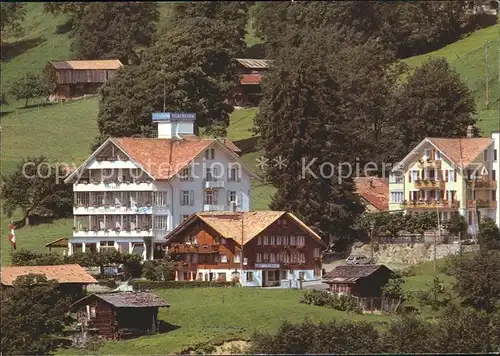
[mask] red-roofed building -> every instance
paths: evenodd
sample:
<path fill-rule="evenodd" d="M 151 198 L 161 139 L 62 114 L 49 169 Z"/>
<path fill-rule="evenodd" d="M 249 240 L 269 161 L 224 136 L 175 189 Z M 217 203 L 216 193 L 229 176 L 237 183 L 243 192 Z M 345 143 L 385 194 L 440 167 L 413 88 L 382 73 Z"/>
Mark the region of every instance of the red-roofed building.
<path fill-rule="evenodd" d="M 232 105 L 241 107 L 250 106 L 258 106 L 262 95 L 260 83 L 263 77 L 263 76 L 269 65 L 269 61 L 261 59 L 236 59 L 238 65 L 236 72 L 240 77 L 240 85 L 234 90 L 229 99 L 229 101 Z"/>
<path fill-rule="evenodd" d="M 426 138 L 419 144 L 400 162 L 395 167 L 390 178 L 390 199 L 389 206 L 391 211 L 406 211 L 410 212 L 437 211 L 443 221 L 447 220 L 454 214 L 459 214 L 465 217 L 469 225 L 469 233 L 476 235 L 481 217 L 491 217 L 500 227 L 500 132 L 493 132 L 491 138 L 485 137 L 474 137 L 474 129 L 471 125 L 467 131 L 467 137 L 449 138 Z"/>
<path fill-rule="evenodd" d="M 389 208 L 389 186 L 388 182 L 384 179 L 376 177 L 357 177 L 355 179 L 356 189 L 362 200 L 365 205 L 367 212 L 376 212 L 387 211 Z"/>
<path fill-rule="evenodd" d="M 153 120 L 158 122 L 158 138 L 109 138 L 76 170 L 66 178 L 66 183 L 72 183 L 74 188 L 74 232 L 68 243 L 68 254 L 89 249 L 101 250 L 114 248 L 122 252 L 141 254 L 144 258 L 161 258 L 164 254 L 161 245 L 163 237 L 191 215 L 198 212 L 229 210 L 232 206 L 239 211 L 250 211 L 250 182 L 255 176 L 241 161 L 238 155 L 241 151 L 228 139 L 203 138 L 194 135 L 195 114 L 185 113 L 153 113 Z"/>

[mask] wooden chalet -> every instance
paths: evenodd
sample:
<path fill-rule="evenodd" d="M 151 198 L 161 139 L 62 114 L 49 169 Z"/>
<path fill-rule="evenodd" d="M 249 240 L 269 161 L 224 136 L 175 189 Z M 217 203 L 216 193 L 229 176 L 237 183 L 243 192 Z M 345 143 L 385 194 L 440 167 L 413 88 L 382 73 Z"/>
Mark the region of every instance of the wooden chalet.
<path fill-rule="evenodd" d="M 81 298 L 85 295 L 87 284 L 96 284 L 99 282 L 88 273 L 84 268 L 77 264 L 70 264 L 68 265 L 34 266 L 16 266 L 2 267 L 1 272 L 1 283 L 2 287 L 12 287 L 15 280 L 20 276 L 31 274 L 36 274 L 45 275 L 48 280 L 56 280 L 59 284 L 60 291 L 65 295 L 70 296 L 73 300 L 77 300 Z"/>
<path fill-rule="evenodd" d="M 301 280 L 316 280 L 321 278 L 321 252 L 325 246 L 320 237 L 310 228 L 291 213 L 279 211 L 255 211 L 242 213 L 228 212 L 215 212 L 194 214 L 166 236 L 166 244 L 169 253 L 177 255 L 179 260 L 176 272 L 176 280 L 189 280 L 222 281 L 237 280 L 244 286 L 274 286 L 282 284 L 286 285 Z"/>
<path fill-rule="evenodd" d="M 382 290 L 394 273 L 387 267 L 383 265 L 346 265 L 344 266 L 338 266 L 323 276 L 323 282 L 329 285 L 329 291 L 336 293 L 342 293 L 363 298 L 380 298 L 382 295 Z"/>
<path fill-rule="evenodd" d="M 258 106 L 262 95 L 262 92 L 260 84 L 261 80 L 269 65 L 269 61 L 262 59 L 236 59 L 238 65 L 236 71 L 240 78 L 239 84 L 230 96 L 229 101 L 232 105 L 241 107 L 250 106 Z"/>
<path fill-rule="evenodd" d="M 149 292 L 112 292 L 114 293 L 97 294 L 93 294 L 82 299 L 73 304 L 71 310 L 77 314 L 77 321 L 81 326 L 81 331 L 84 336 L 83 340 L 90 334 L 96 334 L 107 339 L 119 339 L 149 334 L 157 332 L 159 327 L 158 316 L 159 307 L 169 307 L 168 302 Z"/>
<path fill-rule="evenodd" d="M 117 72 L 123 65 L 118 59 L 113 60 L 79 60 L 57 61 L 49 61 L 44 70 L 48 77 L 49 82 L 53 84 L 55 88 L 51 96 L 51 100 L 58 100 L 79 97 L 89 94 L 96 94 L 101 86 L 116 75 Z"/>

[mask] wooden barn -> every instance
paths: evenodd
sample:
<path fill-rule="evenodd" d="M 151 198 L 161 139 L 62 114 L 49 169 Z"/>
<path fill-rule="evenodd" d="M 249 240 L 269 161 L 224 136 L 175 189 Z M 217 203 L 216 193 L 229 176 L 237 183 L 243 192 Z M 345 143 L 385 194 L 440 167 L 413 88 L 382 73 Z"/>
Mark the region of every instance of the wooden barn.
<path fill-rule="evenodd" d="M 115 292 L 103 294 L 94 294 L 86 297 L 78 301 L 72 305 L 72 311 L 77 313 L 77 320 L 81 327 L 82 334 L 95 334 L 108 339 L 119 339 L 138 336 L 157 332 L 159 327 L 158 318 L 158 312 L 160 307 L 169 307 L 168 302 L 149 292 Z"/>
<path fill-rule="evenodd" d="M 242 107 L 249 106 L 258 106 L 262 95 L 260 83 L 269 65 L 269 61 L 261 59 L 236 59 L 238 65 L 236 71 L 240 78 L 239 84 L 232 93 L 228 101 L 233 105 Z"/>
<path fill-rule="evenodd" d="M 77 264 L 71 264 L 69 265 L 33 266 L 16 266 L 2 267 L 1 272 L 1 283 L 2 287 L 12 287 L 13 283 L 19 276 L 31 274 L 38 274 L 45 275 L 48 280 L 56 280 L 59 284 L 60 291 L 65 295 L 70 296 L 73 300 L 77 300 L 81 298 L 85 295 L 87 284 L 96 284 L 99 282 L 87 272 L 86 272 L 84 268 Z"/>
<path fill-rule="evenodd" d="M 115 76 L 117 72 L 123 65 L 118 59 L 113 60 L 79 60 L 57 61 L 50 61 L 46 66 L 44 70 L 50 83 L 54 86 L 54 90 L 50 98 L 52 100 L 66 99 L 80 97 L 89 94 L 95 94 L 102 85 Z"/>
<path fill-rule="evenodd" d="M 323 276 L 323 282 L 329 285 L 329 291 L 336 293 L 343 293 L 362 298 L 378 298 L 382 297 L 382 290 L 394 273 L 384 265 L 346 265 L 344 266 L 338 266 Z"/>

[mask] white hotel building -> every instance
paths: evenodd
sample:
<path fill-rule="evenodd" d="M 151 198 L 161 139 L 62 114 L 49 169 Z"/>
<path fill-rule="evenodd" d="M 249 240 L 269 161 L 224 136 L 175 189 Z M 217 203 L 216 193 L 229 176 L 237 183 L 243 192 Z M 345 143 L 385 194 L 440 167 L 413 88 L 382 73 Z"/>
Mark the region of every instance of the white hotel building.
<path fill-rule="evenodd" d="M 68 241 L 68 254 L 91 249 L 100 250 L 113 248 L 125 253 L 135 253 L 147 258 L 161 258 L 163 254 L 162 246 L 165 236 L 193 213 L 213 211 L 228 211 L 233 203 L 238 211 L 249 211 L 251 182 L 255 175 L 243 165 L 238 155 L 241 151 L 228 139 L 201 138 L 194 135 L 195 114 L 187 113 L 153 113 L 153 121 L 158 123 L 158 138 L 109 138 L 77 169 L 64 182 L 73 184 L 74 196 L 74 223 L 73 234 Z M 147 252 L 147 245 L 152 249 Z"/>

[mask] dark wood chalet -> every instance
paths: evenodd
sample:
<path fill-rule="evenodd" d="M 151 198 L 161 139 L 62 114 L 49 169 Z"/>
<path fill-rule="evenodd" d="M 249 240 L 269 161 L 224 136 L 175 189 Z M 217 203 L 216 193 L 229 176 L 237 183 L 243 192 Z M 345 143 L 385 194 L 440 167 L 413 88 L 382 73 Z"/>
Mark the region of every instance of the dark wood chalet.
<path fill-rule="evenodd" d="M 384 265 L 346 265 L 344 266 L 338 266 L 331 271 L 325 274 L 323 278 L 323 282 L 328 284 L 330 292 L 350 294 L 357 297 L 366 298 L 380 298 L 382 295 L 382 290 L 394 273 Z"/>
<path fill-rule="evenodd" d="M 229 99 L 230 104 L 241 107 L 252 106 L 258 106 L 262 95 L 260 83 L 269 65 L 269 61 L 262 59 L 237 59 L 237 65 L 236 72 L 240 78 L 239 84 L 232 93 Z"/>
<path fill-rule="evenodd" d="M 244 286 L 263 286 L 290 285 L 301 280 L 316 280 L 321 278 L 321 252 L 325 246 L 319 236 L 310 228 L 291 213 L 276 211 L 257 211 L 239 213 L 227 212 L 199 213 L 193 215 L 169 234 L 166 238 L 167 251 L 179 259 L 176 274 L 176 280 L 191 280 L 220 281 L 237 280 Z"/>
<path fill-rule="evenodd" d="M 158 316 L 159 307 L 169 307 L 168 302 L 163 300 L 154 294 L 147 292 L 112 292 L 114 293 L 94 294 L 86 297 L 78 301 L 72 305 L 72 311 L 77 314 L 77 321 L 81 327 L 81 339 L 84 343 L 88 336 L 93 335 L 98 335 L 107 339 L 119 339 L 138 336 L 157 332 L 159 327 Z"/>
<path fill-rule="evenodd" d="M 101 86 L 106 82 L 115 76 L 117 72 L 123 65 L 118 59 L 113 60 L 80 60 L 58 61 L 50 61 L 46 66 L 44 71 L 47 76 L 50 83 L 54 86 L 54 90 L 50 98 L 52 100 L 66 99 L 84 96 L 87 94 L 96 94 Z"/>
<path fill-rule="evenodd" d="M 31 274 L 45 275 L 48 280 L 55 280 L 59 283 L 58 287 L 61 293 L 69 297 L 74 301 L 83 297 L 86 292 L 86 286 L 89 284 L 96 284 L 99 282 L 93 277 L 82 267 L 76 264 L 72 264 L 68 265 L 33 266 L 16 266 L 2 267 L 1 272 L 1 283 L 2 287 L 12 287 L 15 280 L 20 276 Z"/>

